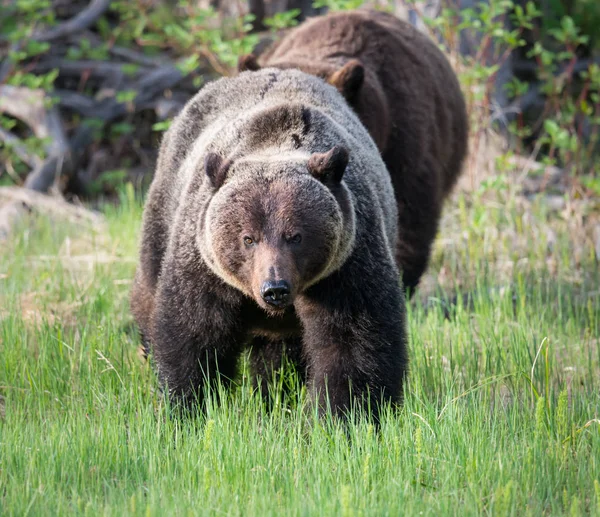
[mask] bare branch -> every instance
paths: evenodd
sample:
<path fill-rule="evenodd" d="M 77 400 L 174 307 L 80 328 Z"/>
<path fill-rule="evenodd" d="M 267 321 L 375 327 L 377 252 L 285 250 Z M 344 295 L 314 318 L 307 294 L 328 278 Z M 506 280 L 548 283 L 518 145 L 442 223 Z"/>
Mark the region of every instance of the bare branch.
<path fill-rule="evenodd" d="M 109 52 L 115 56 L 136 64 L 152 67 L 162 66 L 166 64 L 168 60 L 149 57 L 132 49 L 114 46 L 109 49 Z"/>
<path fill-rule="evenodd" d="M 100 100 L 93 99 L 88 96 L 68 90 L 56 90 L 55 94 L 59 99 L 60 106 L 73 110 L 87 117 L 109 121 L 128 114 L 129 104 L 119 102 L 113 97 Z M 176 68 L 172 66 L 164 66 L 151 71 L 141 78 L 138 82 L 128 85 L 123 89 L 138 92 L 133 102 L 136 111 L 154 105 L 157 96 L 176 85 L 183 78 L 183 74 Z"/>
<path fill-rule="evenodd" d="M 108 104 L 112 99 L 106 100 L 109 102 L 99 102 L 88 96 L 69 90 L 56 89 L 54 94 L 59 100 L 59 105 L 63 108 L 67 108 L 90 118 L 102 118 L 102 114 L 106 115 L 106 110 L 104 104 Z"/>
<path fill-rule="evenodd" d="M 155 67 L 162 66 L 169 63 L 170 60 L 163 56 L 151 57 L 144 54 L 133 49 L 117 46 L 113 46 L 108 49 L 109 53 L 129 62 L 151 67 Z M 104 40 L 95 33 L 89 30 L 84 30 L 74 36 L 68 36 L 67 41 L 71 44 L 78 46 L 80 39 L 85 38 L 90 42 L 92 46 L 104 44 Z"/>
<path fill-rule="evenodd" d="M 12 72 L 14 67 L 14 63 L 9 56 L 10 53 L 18 51 L 20 47 L 19 43 L 15 43 L 11 45 L 11 46 L 9 51 L 0 66 L 0 84 L 2 84 L 5 80 Z"/>
<path fill-rule="evenodd" d="M 140 93 L 135 102 L 144 102 L 151 99 L 165 90 L 173 87 L 184 77 L 181 71 L 177 68 L 170 65 L 165 65 L 149 73 L 139 81 L 137 88 Z"/>
<path fill-rule="evenodd" d="M 43 32 L 38 34 L 34 34 L 33 38 L 39 41 L 52 41 L 82 31 L 94 23 L 108 8 L 111 2 L 110 0 L 92 0 L 86 9 L 67 21 Z"/>
<path fill-rule="evenodd" d="M 52 138 L 52 143 L 49 150 L 58 149 L 65 150 L 68 145 L 59 114 L 54 107 L 48 109 L 45 105 L 47 98 L 44 91 L 6 85 L 1 85 L 0 90 L 0 111 L 21 120 L 31 127 L 37 138 Z"/>
<path fill-rule="evenodd" d="M 48 157 L 44 162 L 38 163 L 26 179 L 25 186 L 33 190 L 44 192 L 48 190 L 56 180 L 62 169 L 63 165 L 68 158 L 70 149 L 59 113 L 55 107 L 49 108 L 45 106 L 46 97 L 43 91 L 5 85 L 0 88 L 0 112 L 4 112 L 23 121 L 31 127 L 35 135 L 39 138 L 51 138 L 48 147 Z"/>
<path fill-rule="evenodd" d="M 127 63 L 120 63 L 90 60 L 74 61 L 66 59 L 56 58 L 41 60 L 32 67 L 31 71 L 35 73 L 44 73 L 54 69 L 58 69 L 61 75 L 72 76 L 78 77 L 85 73 L 89 74 L 96 77 L 103 77 L 107 76 L 111 77 L 124 75 L 123 67 Z"/>
<path fill-rule="evenodd" d="M 11 133 L 0 127 L 0 139 L 15 152 L 16 155 L 25 163 L 31 167 L 35 167 L 41 164 L 42 160 L 36 155 L 30 154 L 22 144 L 21 140 Z"/>
<path fill-rule="evenodd" d="M 6 85 L 0 86 L 0 111 L 8 114 L 23 121 L 29 125 L 39 137 L 44 137 L 48 135 L 44 133 L 46 112 L 43 105 L 44 95 L 43 91 L 39 90 L 34 90 Z"/>
<path fill-rule="evenodd" d="M 53 185 L 57 183 L 63 171 L 63 166 L 68 158 L 66 151 L 63 155 L 53 155 L 49 157 L 41 164 L 29 173 L 24 184 L 25 188 L 40 192 L 48 192 Z"/>

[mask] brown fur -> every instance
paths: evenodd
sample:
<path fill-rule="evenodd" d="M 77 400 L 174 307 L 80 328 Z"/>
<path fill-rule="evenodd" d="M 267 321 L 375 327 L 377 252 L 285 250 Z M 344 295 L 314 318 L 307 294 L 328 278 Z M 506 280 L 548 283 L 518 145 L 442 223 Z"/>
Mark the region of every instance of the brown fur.
<path fill-rule="evenodd" d="M 186 105 L 165 136 L 144 213 L 140 261 L 132 292 L 131 307 L 145 342 L 151 346 L 161 380 L 174 398 L 189 401 L 192 396 L 201 397 L 203 381 L 228 380 L 233 377 L 242 348 L 251 347 L 251 362 L 255 375 L 268 379 L 285 354 L 296 364 L 322 409 L 329 403 L 334 412 L 343 412 L 357 401 L 376 412 L 380 399 L 399 401 L 407 363 L 404 324 L 404 300 L 393 255 L 396 237 L 396 208 L 389 176 L 372 139 L 337 91 L 319 79 L 298 71 L 267 69 L 208 84 Z M 265 297 L 265 285 L 286 281 L 290 289 L 281 305 L 275 306 Z"/>
<path fill-rule="evenodd" d="M 399 238 L 396 253 L 397 264 L 402 268 L 404 285 L 414 288 L 427 266 L 431 245 L 436 235 L 443 202 L 456 182 L 466 153 L 468 124 L 463 97 L 456 77 L 445 57 L 432 41 L 409 24 L 385 13 L 366 10 L 358 10 L 330 14 L 312 19 L 292 31 L 260 56 L 246 56 L 239 62 L 241 70 L 257 70 L 261 67 L 296 68 L 327 80 L 341 92 L 359 116 L 378 146 L 391 176 L 398 205 Z"/>

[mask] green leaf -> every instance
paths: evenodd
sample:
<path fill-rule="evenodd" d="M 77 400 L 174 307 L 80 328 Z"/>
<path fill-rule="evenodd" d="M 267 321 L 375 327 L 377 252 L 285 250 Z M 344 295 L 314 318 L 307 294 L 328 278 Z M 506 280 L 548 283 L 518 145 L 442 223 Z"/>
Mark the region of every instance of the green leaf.
<path fill-rule="evenodd" d="M 180 59 L 175 65 L 182 73 L 182 74 L 186 75 L 192 72 L 197 68 L 199 63 L 199 59 L 197 55 L 191 55 L 186 58 Z"/>
<path fill-rule="evenodd" d="M 170 120 L 164 120 L 166 121 L 161 121 L 156 123 L 152 125 L 152 129 L 155 131 L 165 131 L 169 128 L 172 121 Z"/>
<path fill-rule="evenodd" d="M 115 135 L 122 135 L 132 133 L 134 130 L 134 126 L 131 124 L 127 122 L 120 122 L 122 123 L 117 123 L 112 125 L 110 129 L 111 133 Z"/>
<path fill-rule="evenodd" d="M 133 63 L 126 63 L 121 65 L 121 70 L 128 76 L 133 76 L 137 73 L 141 66 Z"/>
<path fill-rule="evenodd" d="M 121 103 L 125 103 L 132 102 L 136 97 L 138 93 L 136 90 L 124 90 L 126 91 L 121 91 L 117 92 L 116 97 L 117 102 Z"/>

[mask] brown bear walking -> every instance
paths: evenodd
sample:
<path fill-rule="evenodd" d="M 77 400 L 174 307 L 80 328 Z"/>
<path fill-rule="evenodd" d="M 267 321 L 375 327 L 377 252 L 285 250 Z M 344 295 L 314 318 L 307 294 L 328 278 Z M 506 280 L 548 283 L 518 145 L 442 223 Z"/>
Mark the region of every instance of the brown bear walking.
<path fill-rule="evenodd" d="M 396 249 L 397 263 L 402 270 L 404 285 L 411 290 L 417 285 L 428 264 L 431 246 L 436 234 L 444 198 L 448 196 L 460 173 L 467 146 L 468 124 L 464 101 L 456 76 L 444 55 L 429 38 L 408 24 L 386 13 L 367 10 L 358 10 L 331 14 L 312 19 L 291 31 L 258 58 L 252 55 L 242 58 L 239 64 L 240 70 L 257 70 L 262 67 L 295 68 L 322 78 L 338 88 L 359 116 L 378 146 L 391 176 L 397 202 L 399 236 Z"/>
<path fill-rule="evenodd" d="M 376 417 L 379 400 L 400 400 L 406 365 L 404 299 L 393 254 L 397 238 L 397 213 L 390 177 L 371 137 L 338 92 L 319 79 L 299 71 L 271 69 L 219 80 L 204 87 L 186 106 L 164 137 L 156 170 L 145 207 L 140 262 L 132 291 L 131 308 L 144 340 L 151 345 L 161 381 L 168 385 L 169 394 L 181 400 L 199 395 L 203 380 L 232 379 L 242 348 L 251 346 L 251 362 L 257 375 L 268 378 L 286 348 L 304 371 L 312 393 L 322 409 L 328 404 L 338 413 L 352 406 L 352 401 L 372 408 Z"/>

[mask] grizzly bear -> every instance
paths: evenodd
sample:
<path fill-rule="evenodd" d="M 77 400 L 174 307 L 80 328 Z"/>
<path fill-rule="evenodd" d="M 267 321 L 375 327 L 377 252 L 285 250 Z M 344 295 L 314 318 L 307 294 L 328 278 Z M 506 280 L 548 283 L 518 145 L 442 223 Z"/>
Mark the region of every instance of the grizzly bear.
<path fill-rule="evenodd" d="M 253 55 L 244 56 L 239 63 L 240 70 L 257 70 L 263 66 L 284 69 L 296 68 L 324 79 L 340 91 L 359 116 L 378 146 L 392 179 L 398 208 L 398 234 L 396 258 L 405 285 L 412 294 L 428 264 L 431 246 L 437 232 L 443 201 L 448 196 L 460 173 L 467 146 L 468 124 L 464 100 L 456 76 L 444 55 L 430 39 L 410 25 L 385 12 L 361 10 L 334 13 L 312 19 L 291 31 L 257 58 Z"/>
<path fill-rule="evenodd" d="M 160 379 L 174 399 L 184 403 L 200 398 L 204 382 L 227 381 L 235 376 L 237 362 L 244 348 L 249 347 L 255 375 L 268 379 L 285 350 L 304 372 L 312 398 L 322 412 L 328 406 L 338 415 L 355 406 L 369 408 L 376 418 L 379 401 L 400 401 L 407 363 L 404 298 L 393 253 L 397 239 L 397 211 L 389 175 L 373 140 L 337 90 L 320 79 L 296 70 L 266 69 L 208 83 L 184 108 L 165 135 L 144 212 L 139 265 L 132 290 L 131 308 L 144 340 L 150 344 Z"/>

